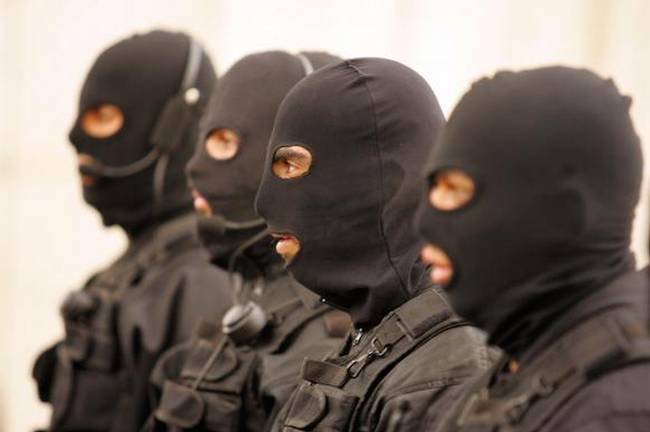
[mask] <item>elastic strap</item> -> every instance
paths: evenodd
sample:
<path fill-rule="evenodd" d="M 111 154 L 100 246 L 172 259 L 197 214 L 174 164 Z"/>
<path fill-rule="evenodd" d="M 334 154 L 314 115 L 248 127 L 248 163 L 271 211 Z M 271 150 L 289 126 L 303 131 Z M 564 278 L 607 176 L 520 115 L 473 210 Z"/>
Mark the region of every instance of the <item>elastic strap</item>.
<path fill-rule="evenodd" d="M 312 73 L 314 69 L 313 65 L 306 55 L 303 54 L 303 53 L 299 53 L 295 55 L 300 60 L 304 70 L 305 76 L 307 76 Z"/>

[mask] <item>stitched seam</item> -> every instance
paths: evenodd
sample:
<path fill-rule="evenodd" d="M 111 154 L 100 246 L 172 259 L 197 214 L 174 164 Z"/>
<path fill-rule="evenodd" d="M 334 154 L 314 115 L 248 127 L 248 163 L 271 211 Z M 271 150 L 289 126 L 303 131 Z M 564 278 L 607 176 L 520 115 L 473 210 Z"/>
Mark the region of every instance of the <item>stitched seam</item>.
<path fill-rule="evenodd" d="M 383 160 L 379 143 L 379 130 L 378 125 L 375 100 L 366 80 L 364 80 L 363 83 L 369 98 L 372 108 L 372 113 L 374 124 L 375 147 L 379 163 L 380 196 L 381 206 L 379 217 L 380 232 L 382 241 L 391 267 L 395 273 L 400 284 L 400 287 L 407 298 L 410 297 L 408 288 L 402 278 L 393 260 L 389 244 L 386 237 L 384 228 L 383 215 L 385 208 L 384 181 L 383 164 Z M 345 61 L 347 65 L 362 77 L 367 77 L 360 69 L 348 61 Z"/>
<path fill-rule="evenodd" d="M 484 338 L 475 332 L 471 332 L 470 336 L 474 343 L 474 354 L 477 359 L 478 366 L 482 370 L 488 370 L 491 366 L 488 353 L 488 350 L 484 344 Z"/>

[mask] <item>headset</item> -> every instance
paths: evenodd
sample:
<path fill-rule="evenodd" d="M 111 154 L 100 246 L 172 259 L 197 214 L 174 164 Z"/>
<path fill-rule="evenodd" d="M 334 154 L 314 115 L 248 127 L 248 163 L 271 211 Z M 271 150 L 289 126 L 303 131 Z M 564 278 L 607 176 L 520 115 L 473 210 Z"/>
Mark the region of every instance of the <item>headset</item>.
<path fill-rule="evenodd" d="M 236 345 L 241 345 L 257 337 L 266 327 L 269 321 L 269 315 L 260 305 L 253 301 L 249 301 L 243 304 L 235 298 L 234 305 L 227 311 L 222 320 L 222 331 L 231 338 Z M 233 293 L 236 294 L 241 290 L 243 282 L 242 277 L 233 273 L 235 260 L 243 251 L 268 235 L 268 230 L 264 229 L 238 247 L 231 256 L 229 262 L 229 272 L 233 277 L 234 286 Z M 264 219 L 259 219 L 242 223 L 227 221 L 224 217 L 219 223 L 225 231 L 226 228 L 237 229 L 250 228 L 265 224 Z M 301 62 L 305 77 L 314 71 L 313 63 L 302 52 L 295 55 Z M 258 279 L 256 284 L 262 284 L 262 280 Z"/>
<path fill-rule="evenodd" d="M 162 157 L 172 152 L 181 144 L 188 127 L 192 124 L 192 120 L 195 115 L 194 108 L 202 96 L 196 85 L 197 80 L 201 65 L 203 51 L 199 44 L 193 38 L 189 37 L 189 50 L 181 85 L 178 92 L 167 100 L 153 127 L 150 137 L 152 148 L 145 156 L 127 165 L 121 166 L 109 166 L 95 159 L 91 164 L 85 164 L 80 167 L 81 173 L 98 177 L 117 178 L 129 177 L 144 170 Z"/>

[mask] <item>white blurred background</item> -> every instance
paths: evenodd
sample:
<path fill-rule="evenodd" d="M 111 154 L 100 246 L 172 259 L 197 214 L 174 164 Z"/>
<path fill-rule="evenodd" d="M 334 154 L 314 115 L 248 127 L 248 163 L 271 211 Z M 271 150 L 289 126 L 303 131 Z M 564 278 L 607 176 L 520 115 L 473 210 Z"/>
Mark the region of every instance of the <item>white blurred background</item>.
<path fill-rule="evenodd" d="M 85 74 L 99 51 L 123 36 L 157 27 L 189 31 L 207 47 L 220 72 L 246 53 L 270 49 L 324 49 L 344 57 L 385 56 L 404 62 L 426 77 L 436 93 L 446 114 L 474 79 L 502 68 L 516 69 L 556 63 L 590 67 L 604 76 L 613 77 L 622 91 L 634 97 L 633 113 L 639 134 L 648 146 L 650 141 L 650 58 L 650 1 L 644 0 L 141 0 L 0 0 L 0 245 L 0 431 L 27 431 L 46 423 L 49 410 L 38 402 L 30 373 L 35 354 L 63 333 L 57 307 L 68 290 L 79 286 L 92 270 L 109 261 L 121 248 L 125 240 L 119 231 L 102 229 L 98 216 L 82 202 L 72 150 L 65 137 L 74 118 L 78 92 Z M 647 263 L 645 199 L 638 212 L 634 243 L 640 265 Z"/>

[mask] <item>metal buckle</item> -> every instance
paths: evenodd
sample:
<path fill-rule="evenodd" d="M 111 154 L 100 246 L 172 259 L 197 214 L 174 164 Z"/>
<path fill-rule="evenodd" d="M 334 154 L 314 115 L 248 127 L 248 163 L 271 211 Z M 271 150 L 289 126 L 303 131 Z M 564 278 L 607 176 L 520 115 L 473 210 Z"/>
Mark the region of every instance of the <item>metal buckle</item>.
<path fill-rule="evenodd" d="M 374 354 L 380 357 L 382 357 L 388 352 L 389 346 L 382 343 L 376 338 L 378 337 L 374 337 L 371 342 L 371 344 L 374 349 Z"/>
<path fill-rule="evenodd" d="M 365 367 L 374 359 L 383 357 L 387 354 L 390 346 L 382 344 L 376 337 L 371 340 L 371 349 L 365 354 L 352 361 L 347 365 L 346 370 L 348 374 L 351 378 L 357 378 Z"/>
<path fill-rule="evenodd" d="M 346 370 L 349 377 L 353 378 L 357 378 L 365 367 L 368 360 L 368 355 L 366 354 L 354 360 L 347 365 Z M 357 368 L 356 367 L 357 365 L 361 365 Z"/>

